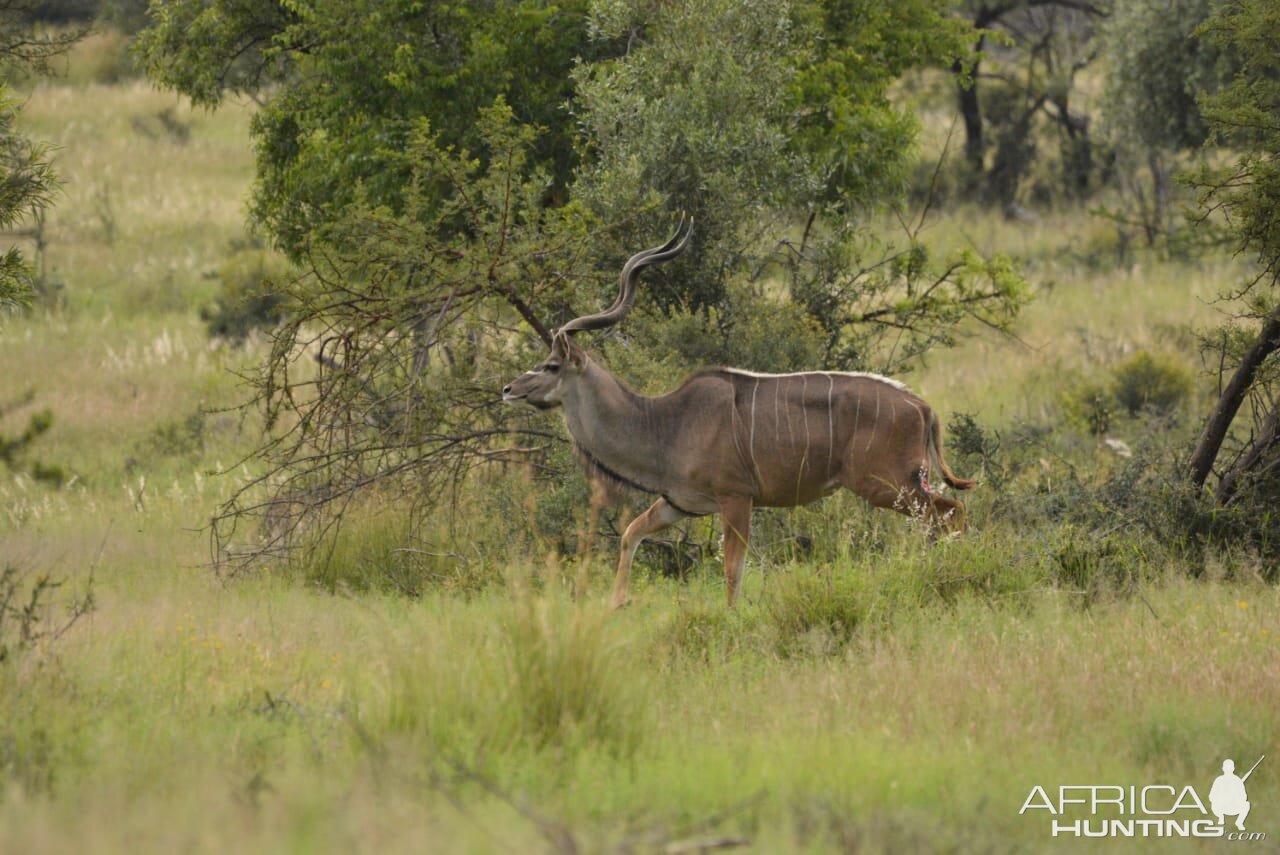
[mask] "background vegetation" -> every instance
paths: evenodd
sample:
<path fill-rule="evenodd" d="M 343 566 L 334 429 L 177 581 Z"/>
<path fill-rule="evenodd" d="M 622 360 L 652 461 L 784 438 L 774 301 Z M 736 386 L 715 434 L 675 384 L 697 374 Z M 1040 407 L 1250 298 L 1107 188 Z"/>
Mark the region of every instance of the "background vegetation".
<path fill-rule="evenodd" d="M 1188 6 L 1188 17 L 1080 4 L 743 4 L 700 3 L 466 4 L 424 21 L 414 5 L 166 3 L 149 18 L 132 4 L 43 4 L 14 19 L 29 32 L 77 33 L 89 14 L 108 17 L 45 77 L 8 72 L 17 94 L 7 135 L 44 151 L 62 188 L 13 225 L 30 309 L 4 316 L 0 344 L 0 851 L 692 851 L 719 844 L 792 851 L 1072 850 L 1018 810 L 1031 787 L 1078 781 L 1209 785 L 1223 757 L 1254 758 L 1273 749 L 1278 667 L 1274 313 L 1272 3 Z M 682 203 L 699 215 L 697 256 L 655 277 L 621 333 L 595 343 L 608 365 L 642 391 L 661 392 L 695 364 L 724 360 L 759 369 L 889 367 L 946 415 L 953 468 L 977 478 L 968 537 L 929 546 L 911 524 L 840 497 L 792 513 L 758 512 L 741 608 L 725 612 L 715 527 L 698 520 L 642 551 L 629 610 L 606 616 L 603 606 L 626 504 L 586 531 L 588 492 L 556 418 L 494 408 L 495 390 L 542 355 L 541 331 L 606 302 L 621 258 L 660 237 Z M 1265 762 L 1249 783 L 1253 828 L 1269 832 L 1280 786 Z M 1215 415 L 1227 425 L 1212 453 L 1197 455 Z M 952 62 L 981 27 L 983 55 Z M 430 29 L 413 52 L 385 40 Z M 976 143 L 966 113 L 975 92 L 981 109 Z M 1172 67 L 1153 76 L 1147 39 Z M 1165 130 L 1138 121 L 1178 116 Z"/>

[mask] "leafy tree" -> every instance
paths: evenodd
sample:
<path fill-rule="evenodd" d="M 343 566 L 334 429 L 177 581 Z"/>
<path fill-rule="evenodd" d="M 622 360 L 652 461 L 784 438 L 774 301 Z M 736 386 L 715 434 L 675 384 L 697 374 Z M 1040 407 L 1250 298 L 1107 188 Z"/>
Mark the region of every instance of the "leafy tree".
<path fill-rule="evenodd" d="M 343 214 L 313 233 L 304 252 L 310 271 L 280 288 L 288 319 L 275 330 L 270 355 L 252 380 L 256 402 L 263 407 L 274 433 L 257 455 L 267 466 L 261 477 L 241 489 L 214 522 L 224 557 L 236 554 L 238 526 L 246 517 L 265 517 L 266 550 L 292 548 L 298 531 L 323 532 L 340 523 L 348 501 L 373 488 L 427 507 L 458 487 L 472 466 L 497 460 L 523 460 L 558 441 L 542 425 L 511 421 L 494 391 L 537 359 L 526 336 L 512 337 L 513 325 L 523 322 L 549 341 L 550 335 L 532 306 L 563 306 L 574 300 L 576 284 L 589 278 L 587 221 L 574 204 L 551 209 L 542 202 L 554 179 L 530 164 L 539 139 L 535 130 L 516 122 L 512 109 L 500 101 L 480 113 L 476 129 L 484 148 L 474 152 L 446 146 L 423 119 L 407 141 L 406 156 L 413 166 L 398 209 L 359 195 Z"/>
<path fill-rule="evenodd" d="M 659 230 L 654 221 L 679 207 L 693 212 L 698 253 L 655 272 L 645 287 L 664 316 L 680 315 L 678 337 L 650 328 L 645 335 L 690 363 L 727 362 L 768 370 L 809 367 L 898 369 L 934 345 L 952 340 L 961 318 L 977 316 L 997 327 L 1007 324 L 1021 302 L 1021 284 L 1002 260 L 933 259 L 913 228 L 897 243 L 881 244 L 858 225 L 865 211 L 879 209 L 898 195 L 916 131 L 915 118 L 889 102 L 887 87 L 909 67 L 926 62 L 943 63 L 962 47 L 965 30 L 935 3 L 880 4 L 694 1 L 657 7 L 620 3 L 596 4 L 593 31 L 615 37 L 631 27 L 633 48 L 625 57 L 580 69 L 576 111 L 591 154 L 573 191 L 605 223 L 620 223 L 622 239 L 613 254 L 619 258 Z M 767 333 L 753 319 L 768 316 Z"/>
<path fill-rule="evenodd" d="M 532 159 L 547 166 L 552 179 L 547 195 L 560 200 L 577 160 L 563 106 L 571 93 L 570 71 L 574 63 L 611 47 L 586 41 L 585 0 L 567 0 L 558 4 L 536 0 L 487 0 L 471 3 L 425 3 L 414 0 L 305 0 L 301 2 L 259 2 L 252 0 L 156 0 L 151 9 L 154 23 L 139 36 L 139 48 L 153 80 L 189 95 L 198 105 L 215 106 L 227 95 L 250 96 L 263 103 L 252 124 L 258 169 L 250 208 L 255 221 L 296 261 L 313 231 L 343 217 L 358 197 L 399 211 L 414 167 L 408 158 L 409 141 L 422 119 L 427 119 L 443 144 L 483 151 L 476 120 L 477 111 L 503 96 L 521 122 L 543 128 Z"/>
<path fill-rule="evenodd" d="M 20 103 L 10 86 L 14 78 L 24 74 L 49 72 L 51 60 L 66 51 L 81 34 L 74 32 L 51 35 L 36 32 L 31 22 L 35 4 L 26 0 L 0 0 L 0 228 L 9 229 L 29 218 L 36 217 L 51 202 L 57 187 L 57 179 L 51 164 L 50 145 L 32 139 L 17 129 L 16 124 Z M 32 295 L 34 282 L 32 269 L 19 248 L 11 247 L 0 258 L 0 308 L 9 308 L 26 303 Z"/>
<path fill-rule="evenodd" d="M 0 227 L 10 229 L 30 218 L 36 217 L 51 201 L 57 187 L 57 180 L 50 161 L 50 145 L 29 138 L 16 128 L 18 101 L 10 89 L 0 83 Z M 0 256 L 0 308 L 11 308 L 27 304 L 33 294 L 35 282 L 33 270 L 20 248 L 14 245 Z"/>
<path fill-rule="evenodd" d="M 901 190 L 917 126 L 913 115 L 889 102 L 888 89 L 909 67 L 946 62 L 964 48 L 960 24 L 946 16 L 941 4 L 927 0 L 890 4 L 836 0 L 732 2 L 728 0 L 691 0 L 681 3 L 599 2 L 593 6 L 592 33 L 613 40 L 625 38 L 633 47 L 625 56 L 579 67 L 574 111 L 582 125 L 588 157 L 574 191 L 607 222 L 625 224 L 616 254 L 638 244 L 671 209 L 687 209 L 697 223 L 699 252 L 653 284 L 659 305 L 711 306 L 723 300 L 730 277 L 760 263 L 758 248 L 775 243 L 795 220 L 812 222 L 823 210 L 841 217 L 873 208 Z M 697 283 L 672 291 L 673 282 Z"/>
<path fill-rule="evenodd" d="M 1093 144 L 1090 133 L 1091 117 L 1078 107 L 1075 77 L 1095 60 L 1100 52 L 1094 36 L 1096 22 L 1108 15 L 1110 4 L 1102 0 L 959 0 L 956 10 L 971 23 L 976 59 L 959 58 L 951 67 L 956 76 L 957 102 L 965 133 L 965 159 L 969 192 L 1006 206 L 1016 202 L 1020 184 L 1041 152 L 1039 135 L 1047 130 L 1058 137 L 1061 183 L 1056 189 L 1076 198 L 1088 192 L 1094 169 Z"/>
<path fill-rule="evenodd" d="M 1223 335 L 1222 352 L 1235 366 L 1192 454 L 1189 469 L 1194 486 L 1204 488 L 1215 478 L 1214 498 L 1220 506 L 1245 506 L 1251 530 L 1267 539 L 1277 533 L 1267 530 L 1280 496 L 1280 372 L 1275 355 L 1280 349 L 1280 217 L 1280 55 L 1274 49 L 1274 34 L 1280 30 L 1280 3 L 1275 0 L 1232 0 L 1219 6 L 1201 30 L 1220 49 L 1233 51 L 1241 68 L 1230 85 L 1201 102 L 1213 139 L 1235 153 L 1227 165 L 1202 165 L 1193 175 L 1205 209 L 1223 213 L 1240 252 L 1257 258 L 1258 273 L 1238 294 L 1246 299 L 1250 311 Z M 1242 411 L 1252 414 L 1251 425 L 1238 425 Z"/>
<path fill-rule="evenodd" d="M 1201 93 L 1215 91 L 1231 76 L 1230 56 L 1220 45 L 1196 34 L 1217 4 L 1211 0 L 1133 0 L 1118 4 L 1104 28 L 1104 41 L 1109 63 L 1103 94 L 1104 112 L 1115 142 L 1117 162 L 1115 173 L 1127 209 L 1113 214 L 1116 219 L 1139 226 L 1148 245 L 1172 231 L 1173 195 L 1176 188 L 1172 179 L 1178 153 L 1201 148 L 1210 132 L 1198 100 Z"/>

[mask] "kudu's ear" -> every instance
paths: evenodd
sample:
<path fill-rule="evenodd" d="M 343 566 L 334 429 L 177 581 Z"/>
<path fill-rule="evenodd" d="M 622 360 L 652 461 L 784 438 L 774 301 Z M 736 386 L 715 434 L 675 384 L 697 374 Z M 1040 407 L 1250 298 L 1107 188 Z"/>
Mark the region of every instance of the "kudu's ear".
<path fill-rule="evenodd" d="M 566 334 L 565 339 L 565 349 L 564 360 L 575 368 L 582 368 L 586 361 L 586 351 L 575 343 Z"/>
<path fill-rule="evenodd" d="M 573 342 L 570 333 L 558 331 L 553 336 L 551 355 L 557 358 L 563 363 L 579 368 L 585 363 L 585 352 Z"/>

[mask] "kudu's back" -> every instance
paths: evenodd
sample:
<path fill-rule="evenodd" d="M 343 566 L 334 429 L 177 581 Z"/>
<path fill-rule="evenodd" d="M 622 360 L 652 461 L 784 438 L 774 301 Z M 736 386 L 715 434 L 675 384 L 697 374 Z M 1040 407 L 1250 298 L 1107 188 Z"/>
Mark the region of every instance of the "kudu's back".
<path fill-rule="evenodd" d="M 946 469 L 937 452 L 937 420 L 928 405 L 897 382 L 876 375 L 835 372 L 807 372 L 781 375 L 761 374 L 731 369 L 702 372 L 697 379 L 717 378 L 731 387 L 732 404 L 728 417 L 714 420 L 722 425 L 721 446 L 731 451 L 736 470 L 720 468 L 720 483 L 706 485 L 713 490 L 724 490 L 749 480 L 756 506 L 793 506 L 811 502 L 844 485 L 878 506 L 889 507 L 901 499 L 903 488 L 914 484 L 928 490 L 930 466 L 937 465 L 941 475 L 956 486 L 968 487 Z"/>

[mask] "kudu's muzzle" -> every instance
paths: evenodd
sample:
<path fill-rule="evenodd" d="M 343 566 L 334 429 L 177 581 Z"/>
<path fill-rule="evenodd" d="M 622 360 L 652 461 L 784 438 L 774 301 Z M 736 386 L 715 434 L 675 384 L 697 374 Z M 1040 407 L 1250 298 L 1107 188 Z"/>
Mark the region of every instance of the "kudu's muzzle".
<path fill-rule="evenodd" d="M 551 409 L 555 404 L 534 395 L 538 390 L 536 382 L 540 376 L 535 372 L 527 372 L 502 388 L 502 399 L 504 403 L 513 404 L 525 404 L 540 409 Z"/>

